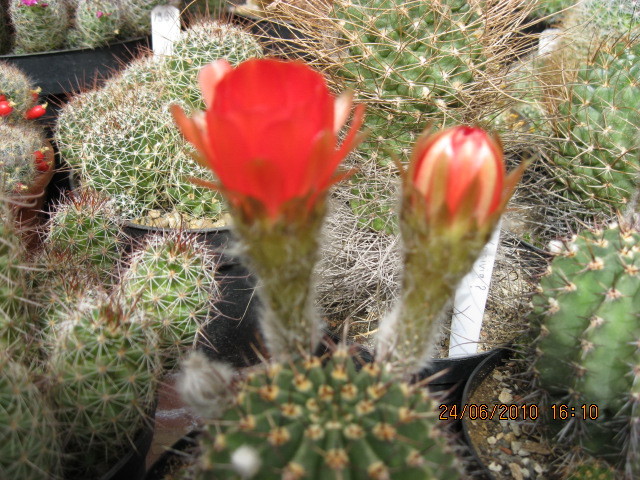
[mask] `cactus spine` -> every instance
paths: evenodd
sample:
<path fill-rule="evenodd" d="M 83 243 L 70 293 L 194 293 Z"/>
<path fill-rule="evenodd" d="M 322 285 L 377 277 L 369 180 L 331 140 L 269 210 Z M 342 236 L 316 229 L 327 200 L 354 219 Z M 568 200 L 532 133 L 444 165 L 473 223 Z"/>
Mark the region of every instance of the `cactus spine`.
<path fill-rule="evenodd" d="M 209 421 L 201 441 L 202 455 L 196 467 L 195 479 L 202 480 L 229 478 L 281 478 L 300 479 L 339 478 L 406 479 L 410 478 L 433 479 L 458 479 L 460 475 L 455 458 L 445 445 L 443 437 L 436 434 L 437 424 L 431 400 L 419 386 L 399 382 L 380 364 L 366 364 L 358 372 L 352 357 L 343 349 L 339 349 L 324 363 L 319 357 L 307 357 L 283 364 L 274 363 L 249 374 L 246 385 L 237 395 L 234 406 L 218 420 Z"/>
<path fill-rule="evenodd" d="M 124 274 L 122 280 L 123 289 L 127 295 L 138 299 L 138 307 L 146 311 L 149 325 L 158 335 L 160 348 L 166 366 L 172 368 L 176 362 L 195 341 L 198 333 L 206 322 L 214 302 L 220 297 L 214 276 L 216 269 L 215 260 L 204 244 L 198 242 L 196 238 L 183 233 L 177 233 L 165 237 L 159 236 L 150 238 L 144 248 L 134 253 L 131 258 L 129 268 Z"/>
<path fill-rule="evenodd" d="M 49 0 L 45 1 L 39 0 L 32 1 L 18 0 L 11 0 L 10 7 L 11 20 L 15 31 L 14 40 L 14 52 L 19 54 L 55 50 L 63 47 L 70 19 L 66 0 Z"/>
<path fill-rule="evenodd" d="M 615 225 L 605 229 L 583 232 L 570 240 L 551 264 L 545 277 L 541 280 L 539 293 L 533 300 L 534 309 L 533 317 L 541 331 L 536 344 L 537 358 L 533 367 L 539 383 L 553 403 L 563 404 L 580 412 L 583 405 L 596 405 L 598 409 L 598 421 L 571 420 L 565 423 L 563 434 L 595 456 L 609 455 L 635 479 L 639 471 L 636 424 L 638 420 L 639 385 L 636 365 L 640 362 L 637 341 L 640 335 L 640 234 L 631 227 Z M 625 452 L 623 445 L 636 447 Z M 619 432 L 618 440 L 613 439 L 615 432 Z"/>

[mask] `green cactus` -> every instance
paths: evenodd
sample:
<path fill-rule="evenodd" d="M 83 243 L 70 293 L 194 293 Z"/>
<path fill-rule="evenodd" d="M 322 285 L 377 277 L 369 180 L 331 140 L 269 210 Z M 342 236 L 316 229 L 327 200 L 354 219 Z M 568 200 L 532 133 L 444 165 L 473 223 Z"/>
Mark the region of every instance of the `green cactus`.
<path fill-rule="evenodd" d="M 120 2 L 116 0 L 78 0 L 73 24 L 73 28 L 69 31 L 67 41 L 68 45 L 74 48 L 95 48 L 107 44 L 117 38 L 124 25 L 124 20 L 122 11 L 119 7 Z"/>
<path fill-rule="evenodd" d="M 167 368 L 172 368 L 176 362 L 194 343 L 198 333 L 206 322 L 213 304 L 220 296 L 214 276 L 216 269 L 215 258 L 205 245 L 192 236 L 180 232 L 166 236 L 155 236 L 148 239 L 145 247 L 133 253 L 128 270 L 123 274 L 122 285 L 124 292 L 138 301 L 138 306 L 146 311 L 150 327 L 158 334 L 160 351 Z"/>
<path fill-rule="evenodd" d="M 113 277 L 115 268 L 120 258 L 119 238 L 121 234 L 123 223 L 118 213 L 113 207 L 110 200 L 97 192 L 89 190 L 79 190 L 72 193 L 58 205 L 48 223 L 48 233 L 46 239 L 47 248 L 56 251 L 66 251 L 76 258 L 75 263 L 90 265 L 107 281 Z"/>
<path fill-rule="evenodd" d="M 591 60 L 579 68 L 576 81 L 567 86 L 567 99 L 558 105 L 559 116 L 555 124 L 558 140 L 557 153 L 553 159 L 553 165 L 558 168 L 557 179 L 565 195 L 582 203 L 597 212 L 608 212 L 625 204 L 634 188 L 634 183 L 638 170 L 637 156 L 640 152 L 637 131 L 640 124 L 640 84 L 638 80 L 640 73 L 640 42 L 630 43 L 622 42 L 610 47 L 603 45 L 591 56 Z"/>
<path fill-rule="evenodd" d="M 557 16 L 565 16 L 579 0 L 538 0 L 536 7 L 532 12 L 532 16 L 535 18 L 551 17 L 550 20 L 558 20 Z"/>
<path fill-rule="evenodd" d="M 26 345 L 30 343 L 33 336 L 31 320 L 31 303 L 29 297 L 26 255 L 21 240 L 16 231 L 10 205 L 3 199 L 0 203 L 0 276 L 1 280 L 0 285 L 0 341 L 3 345 L 2 349 L 11 349 L 17 356 L 27 355 Z"/>
<path fill-rule="evenodd" d="M 21 54 L 55 50 L 63 47 L 65 41 L 70 20 L 69 13 L 65 0 L 37 0 L 30 6 L 22 0 L 11 0 L 10 7 L 10 16 L 15 33 L 14 38 L 14 53 Z"/>
<path fill-rule="evenodd" d="M 181 103 L 190 111 L 183 98 L 185 90 L 196 91 L 198 67 L 218 58 L 228 56 L 239 60 L 252 55 L 260 51 L 241 29 L 209 23 L 200 26 L 185 35 L 187 42 L 179 41 L 176 47 L 177 55 L 161 63 L 146 59 L 136 62 L 102 89 L 77 96 L 65 107 L 58 120 L 56 137 L 62 156 L 79 174 L 81 183 L 88 187 L 110 195 L 127 218 L 149 223 L 148 213 L 152 210 L 166 212 L 177 211 L 180 215 L 195 218 L 216 219 L 221 213 L 222 207 L 218 193 L 195 185 L 186 179 L 191 176 L 207 178 L 209 171 L 194 163 L 190 156 L 192 150 L 175 125 L 168 109 L 169 103 Z M 191 97 L 187 102 L 201 105 L 203 101 Z"/>
<path fill-rule="evenodd" d="M 558 408 L 575 408 L 576 417 L 562 420 L 563 437 L 568 437 L 593 456 L 612 455 L 637 475 L 639 470 L 637 443 L 631 443 L 639 433 L 634 431 L 638 415 L 639 385 L 637 367 L 640 361 L 637 340 L 640 336 L 640 234 L 631 228 L 613 225 L 606 229 L 581 233 L 564 245 L 560 254 L 552 262 L 545 277 L 541 280 L 539 292 L 533 300 L 533 320 L 541 329 L 536 345 L 537 357 L 533 368 L 540 386 Z M 597 410 L 597 420 L 582 420 L 583 405 L 593 417 L 593 404 Z"/>
<path fill-rule="evenodd" d="M 234 406 L 218 420 L 209 420 L 201 440 L 201 457 L 197 462 L 195 478 L 201 480 L 228 478 L 294 479 L 385 478 L 460 479 L 459 465 L 437 430 L 437 419 L 432 401 L 424 388 L 398 381 L 383 364 L 366 364 L 358 372 L 352 357 L 343 349 L 339 349 L 324 363 L 318 356 L 296 360 L 283 364 L 271 364 L 249 374 L 246 385 L 239 391 Z"/>
<path fill-rule="evenodd" d="M 614 480 L 620 476 L 620 473 L 605 463 L 591 458 L 585 460 L 581 460 L 579 464 L 569 467 L 562 477 L 563 480 Z"/>
<path fill-rule="evenodd" d="M 156 6 L 171 3 L 167 0 L 120 0 L 120 7 L 124 21 L 122 34 L 123 38 L 132 38 L 147 35 L 151 32 L 151 12 Z"/>
<path fill-rule="evenodd" d="M 3 193 L 8 194 L 24 193 L 32 185 L 37 173 L 35 163 L 36 159 L 35 153 L 44 149 L 44 140 L 41 133 L 29 126 L 13 125 L 0 123 L 0 183 Z"/>
<path fill-rule="evenodd" d="M 205 21 L 190 28 L 174 43 L 172 54 L 162 66 L 163 74 L 163 82 L 167 87 L 167 92 L 174 101 L 178 99 L 185 101 L 190 109 L 198 109 L 203 110 L 205 107 L 197 80 L 197 75 L 201 68 L 215 60 L 222 58 L 227 59 L 232 65 L 236 65 L 250 58 L 263 57 L 262 49 L 253 36 L 234 26 L 219 22 Z"/>
<path fill-rule="evenodd" d="M 54 418 L 46 397 L 42 394 L 34 383 L 34 375 L 22 365 L 12 360 L 4 349 L 0 353 L 0 439 L 0 479 L 11 479 L 47 480 L 58 478 L 61 454 Z"/>
<path fill-rule="evenodd" d="M 6 62 L 0 62 L 0 95 L 5 96 L 12 106 L 14 110 L 11 114 L 5 117 L 0 117 L 0 122 L 8 121 L 12 123 L 16 123 L 23 119 L 24 114 L 32 107 L 36 104 L 38 91 L 31 81 L 23 71 L 16 67 Z"/>
<path fill-rule="evenodd" d="M 621 35 L 637 33 L 640 25 L 640 8 L 634 0 L 583 0 L 576 3 L 575 7 L 568 11 L 563 25 L 568 29 L 572 30 L 570 35 L 584 37 L 593 36 L 604 38 L 617 37 Z"/>
<path fill-rule="evenodd" d="M 59 426 L 67 460 L 66 471 L 75 473 L 77 478 L 96 478 L 114 464 L 123 453 L 133 448 L 133 440 L 140 429 L 144 428 L 154 401 L 159 371 L 159 362 L 155 337 L 146 328 L 143 313 L 132 304 L 113 298 L 83 299 L 75 305 L 63 306 L 69 319 L 60 327 L 50 359 L 50 374 L 53 382 L 52 391 L 57 422 Z"/>

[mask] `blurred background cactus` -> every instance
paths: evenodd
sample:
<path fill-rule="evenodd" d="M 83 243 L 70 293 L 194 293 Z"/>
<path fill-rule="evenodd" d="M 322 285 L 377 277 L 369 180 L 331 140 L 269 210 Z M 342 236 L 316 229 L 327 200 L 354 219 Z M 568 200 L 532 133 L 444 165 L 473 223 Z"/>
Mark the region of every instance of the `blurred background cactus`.
<path fill-rule="evenodd" d="M 13 40 L 14 44 L 13 53 L 20 54 L 54 50 L 64 47 L 67 32 L 71 20 L 67 0 L 11 0 L 10 9 L 10 17 L 14 32 Z"/>

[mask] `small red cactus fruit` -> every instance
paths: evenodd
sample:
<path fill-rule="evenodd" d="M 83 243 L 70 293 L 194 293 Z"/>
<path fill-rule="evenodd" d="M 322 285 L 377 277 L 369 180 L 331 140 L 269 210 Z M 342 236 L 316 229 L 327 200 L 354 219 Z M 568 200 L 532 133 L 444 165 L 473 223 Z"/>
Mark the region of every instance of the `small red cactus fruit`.
<path fill-rule="evenodd" d="M 0 102 L 5 101 L 7 100 L 6 96 L 2 94 L 0 94 Z"/>
<path fill-rule="evenodd" d="M 5 117 L 9 115 L 14 111 L 13 107 L 9 101 L 5 100 L 1 101 L 0 102 L 0 117 Z"/>
<path fill-rule="evenodd" d="M 46 109 L 47 105 L 46 103 L 41 105 L 37 105 L 31 108 L 25 112 L 25 118 L 29 120 L 40 118 L 42 116 L 46 113 Z"/>

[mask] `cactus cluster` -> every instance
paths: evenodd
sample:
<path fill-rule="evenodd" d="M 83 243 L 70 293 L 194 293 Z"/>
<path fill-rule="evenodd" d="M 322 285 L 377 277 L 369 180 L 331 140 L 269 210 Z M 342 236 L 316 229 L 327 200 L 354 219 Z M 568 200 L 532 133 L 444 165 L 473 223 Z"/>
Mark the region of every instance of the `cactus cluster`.
<path fill-rule="evenodd" d="M 8 7 L 8 19 L 0 14 L 0 51 L 9 50 L 16 54 L 44 52 L 66 48 L 96 48 L 112 42 L 150 34 L 151 12 L 155 6 L 169 3 L 164 0 L 10 0 Z M 9 24 L 14 31 L 13 35 L 9 35 Z"/>
<path fill-rule="evenodd" d="M 637 447 L 637 423 L 640 394 L 637 368 L 640 336 L 640 233 L 628 226 L 612 225 L 605 229 L 583 232 L 564 244 L 559 255 L 554 259 L 540 283 L 539 292 L 533 299 L 533 320 L 539 327 L 540 334 L 536 344 L 537 357 L 534 366 L 534 372 L 540 386 L 554 404 L 575 408 L 576 418 L 564 420 L 562 436 L 570 439 L 595 456 L 603 456 L 637 476 L 640 468 Z M 582 405 L 597 407 L 597 420 L 581 420 Z"/>
<path fill-rule="evenodd" d="M 197 93 L 197 75 L 199 67 L 217 58 L 227 58 L 234 63 L 260 54 L 260 47 L 249 35 L 237 28 L 213 22 L 205 22 L 187 31 L 175 45 L 176 55 L 161 60 L 141 59 L 130 66 L 119 76 L 111 80 L 103 89 L 79 95 L 65 107 L 58 120 L 56 137 L 63 158 L 78 172 L 81 184 L 112 196 L 127 217 L 145 223 L 154 223 L 149 213 L 157 209 L 163 213 L 176 212 L 181 218 L 218 220 L 222 207 L 218 193 L 195 185 L 187 177 L 206 177 L 206 171 L 194 162 L 190 156 L 192 151 L 175 126 L 168 108 L 170 103 L 179 103 L 191 110 L 192 104 L 200 105 L 202 101 Z"/>
<path fill-rule="evenodd" d="M 200 442 L 203 452 L 195 468 L 194 478 L 201 480 L 228 478 L 323 478 L 422 479 L 461 478 L 455 457 L 448 449 L 442 436 L 438 435 L 432 401 L 422 387 L 401 382 L 379 363 L 361 365 L 343 348 L 338 348 L 330 358 L 308 357 L 285 363 L 273 363 L 248 375 L 247 383 L 236 396 L 232 406 L 220 419 L 208 421 Z"/>
<path fill-rule="evenodd" d="M 216 268 L 214 258 L 203 243 L 185 233 L 179 232 L 165 236 L 155 236 L 148 239 L 144 247 L 133 254 L 129 261 L 129 268 L 122 276 L 122 286 L 125 293 L 138 301 L 138 307 L 147 312 L 152 328 L 158 335 L 164 363 L 167 368 L 172 368 L 188 348 L 192 347 L 199 333 L 209 317 L 215 300 L 219 298 L 215 276 Z"/>

